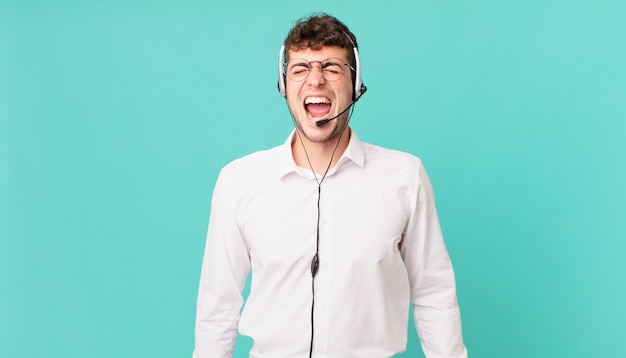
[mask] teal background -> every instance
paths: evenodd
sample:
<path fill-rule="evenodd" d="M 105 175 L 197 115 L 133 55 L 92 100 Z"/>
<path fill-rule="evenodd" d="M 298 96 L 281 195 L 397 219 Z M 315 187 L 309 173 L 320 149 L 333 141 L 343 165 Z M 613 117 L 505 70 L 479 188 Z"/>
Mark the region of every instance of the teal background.
<path fill-rule="evenodd" d="M 282 143 L 292 127 L 284 101 L 276 92 L 276 64 L 279 47 L 294 19 L 321 9 L 341 18 L 358 36 L 367 93 L 356 107 L 351 125 L 365 141 L 410 152 L 422 157 L 433 182 L 444 233 L 456 269 L 466 344 L 472 357 L 617 357 L 626 355 L 626 139 L 626 1 L 384 1 L 335 2 L 151 1 L 0 1 L 0 357 L 191 357 L 196 295 L 212 189 L 220 167 L 237 157 Z M 413 327 L 405 357 L 422 357 Z M 251 341 L 239 339 L 234 357 L 246 357 Z"/>

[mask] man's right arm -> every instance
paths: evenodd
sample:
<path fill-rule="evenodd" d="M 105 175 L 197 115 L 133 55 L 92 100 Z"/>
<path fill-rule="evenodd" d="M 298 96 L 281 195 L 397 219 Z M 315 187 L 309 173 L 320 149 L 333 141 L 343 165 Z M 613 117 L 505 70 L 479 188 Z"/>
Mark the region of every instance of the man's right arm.
<path fill-rule="evenodd" d="M 247 249 L 236 220 L 232 192 L 223 170 L 217 181 L 213 194 L 209 224 L 198 292 L 195 332 L 195 342 L 193 358 L 231 358 L 233 353 L 236 340 L 240 309 L 243 303 L 242 291 L 250 269 L 250 262 Z"/>

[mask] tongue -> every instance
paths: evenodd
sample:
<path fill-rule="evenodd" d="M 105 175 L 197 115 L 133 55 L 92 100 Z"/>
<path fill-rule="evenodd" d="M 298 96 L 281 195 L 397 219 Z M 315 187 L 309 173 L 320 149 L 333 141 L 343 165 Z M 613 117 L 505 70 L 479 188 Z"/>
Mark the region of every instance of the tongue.
<path fill-rule="evenodd" d="M 331 109 L 331 105 L 329 104 L 325 104 L 321 103 L 323 104 L 308 104 L 307 107 L 307 111 L 312 115 L 315 117 L 321 117 L 329 113 Z"/>

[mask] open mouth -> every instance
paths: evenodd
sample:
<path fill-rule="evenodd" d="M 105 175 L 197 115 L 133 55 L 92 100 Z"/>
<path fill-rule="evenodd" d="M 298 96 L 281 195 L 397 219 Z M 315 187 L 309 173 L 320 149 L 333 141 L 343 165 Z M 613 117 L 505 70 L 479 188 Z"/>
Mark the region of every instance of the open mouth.
<path fill-rule="evenodd" d="M 310 116 L 314 118 L 321 118 L 327 115 L 331 110 L 331 102 L 329 98 L 325 97 L 307 97 L 304 103 L 305 109 Z"/>

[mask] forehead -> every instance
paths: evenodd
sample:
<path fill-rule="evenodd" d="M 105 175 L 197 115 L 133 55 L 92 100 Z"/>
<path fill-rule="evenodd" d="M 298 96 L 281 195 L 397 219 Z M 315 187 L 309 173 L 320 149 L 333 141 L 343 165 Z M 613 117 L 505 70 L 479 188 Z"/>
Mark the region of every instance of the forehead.
<path fill-rule="evenodd" d="M 320 60 L 324 60 L 330 58 L 337 58 L 343 60 L 344 62 L 348 62 L 348 50 L 344 48 L 336 46 L 325 46 L 317 50 L 309 48 L 304 48 L 296 50 L 289 50 L 287 54 L 287 58 L 299 58 L 304 59 L 310 61 Z"/>

